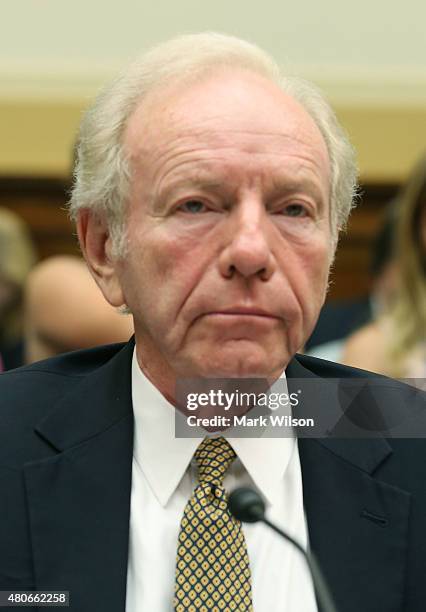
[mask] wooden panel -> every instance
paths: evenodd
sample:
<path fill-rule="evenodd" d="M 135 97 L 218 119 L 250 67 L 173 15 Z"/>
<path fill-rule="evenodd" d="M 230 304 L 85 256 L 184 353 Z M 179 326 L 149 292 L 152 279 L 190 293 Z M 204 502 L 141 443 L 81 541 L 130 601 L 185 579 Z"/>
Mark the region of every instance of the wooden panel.
<path fill-rule="evenodd" d="M 56 254 L 78 254 L 79 250 L 72 225 L 67 215 L 65 208 L 69 186 L 66 182 L 53 179 L 29 179 L 24 177 L 20 179 L 14 178 L 0 179 L 0 206 L 9 208 L 15 212 L 27 222 L 40 259 Z"/>
<path fill-rule="evenodd" d="M 360 298 L 369 292 L 371 285 L 370 265 L 371 265 L 373 243 L 381 227 L 385 210 L 398 191 L 398 185 L 394 184 L 386 185 L 364 185 L 362 200 L 358 206 L 352 213 L 348 226 L 347 232 L 341 237 L 337 252 L 328 300 L 343 300 Z"/>

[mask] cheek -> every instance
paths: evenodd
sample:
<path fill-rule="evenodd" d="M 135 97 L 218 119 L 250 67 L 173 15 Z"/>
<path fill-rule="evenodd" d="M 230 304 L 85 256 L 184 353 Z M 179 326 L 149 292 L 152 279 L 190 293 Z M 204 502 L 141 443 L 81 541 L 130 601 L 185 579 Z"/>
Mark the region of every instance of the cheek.
<path fill-rule="evenodd" d="M 328 243 L 322 240 L 318 240 L 308 247 L 300 251 L 298 255 L 298 272 L 295 277 L 299 292 L 300 300 L 313 317 L 316 315 L 324 300 L 328 284 L 328 280 L 330 263 L 330 248 Z"/>
<path fill-rule="evenodd" d="M 131 239 L 129 248 L 130 254 L 129 263 L 123 273 L 125 288 L 125 295 L 129 306 L 139 319 L 148 325 L 170 326 L 176 317 L 181 306 L 197 281 L 201 259 L 198 255 L 193 242 L 189 236 L 179 237 L 168 232 L 163 232 L 156 230 L 135 241 Z"/>

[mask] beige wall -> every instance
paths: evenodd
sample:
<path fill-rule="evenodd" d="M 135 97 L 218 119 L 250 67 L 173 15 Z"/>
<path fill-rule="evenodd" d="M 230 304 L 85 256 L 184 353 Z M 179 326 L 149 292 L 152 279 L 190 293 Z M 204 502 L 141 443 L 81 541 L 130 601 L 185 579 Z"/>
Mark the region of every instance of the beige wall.
<path fill-rule="evenodd" d="M 333 0 L 289 2 L 268 0 L 261 2 L 217 0 L 213 3 L 192 0 L 144 2 L 140 0 L 123 0 L 119 3 L 106 3 L 99 0 L 14 0 L 3 9 L 0 30 L 0 175 L 65 176 L 69 167 L 72 147 L 81 113 L 101 85 L 124 63 L 145 47 L 178 33 L 210 29 L 222 31 L 248 38 L 262 45 L 292 72 L 315 81 L 328 95 L 359 151 L 360 168 L 364 180 L 383 181 L 403 180 L 416 159 L 426 147 L 426 56 L 423 27 L 426 22 L 426 4 L 421 0 L 409 0 L 405 3 L 359 0 L 355 4 Z"/>

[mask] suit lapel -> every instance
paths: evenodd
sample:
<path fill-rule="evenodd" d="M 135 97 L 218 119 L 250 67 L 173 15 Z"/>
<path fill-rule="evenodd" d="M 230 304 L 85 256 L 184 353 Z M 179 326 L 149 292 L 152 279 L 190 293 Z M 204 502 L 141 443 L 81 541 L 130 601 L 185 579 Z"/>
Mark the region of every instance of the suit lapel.
<path fill-rule="evenodd" d="M 131 400 L 131 362 L 133 343 L 129 343 L 108 363 L 83 379 L 79 385 L 56 406 L 52 414 L 38 425 L 35 432 L 57 451 L 56 455 L 43 460 L 27 464 L 25 468 L 25 481 L 28 498 L 31 538 L 33 550 L 36 589 L 62 589 L 70 591 L 71 610 L 82 612 L 97 610 L 108 612 L 119 612 L 125 609 L 133 438 L 133 416 Z"/>
<path fill-rule="evenodd" d="M 334 438 L 312 439 L 298 439 L 302 471 L 304 502 L 307 519 L 310 544 L 320 563 L 336 602 L 337 609 L 342 612 L 376 612 L 381 609 L 390 612 L 401 612 L 404 588 L 406 552 L 407 545 L 410 494 L 379 480 L 380 466 L 392 459 L 392 449 L 384 438 L 354 439 L 342 439 Z M 288 383 L 291 390 L 292 378 L 298 379 L 314 375 L 294 359 L 287 371 Z M 331 401 L 338 394 L 328 394 L 327 401 Z"/>

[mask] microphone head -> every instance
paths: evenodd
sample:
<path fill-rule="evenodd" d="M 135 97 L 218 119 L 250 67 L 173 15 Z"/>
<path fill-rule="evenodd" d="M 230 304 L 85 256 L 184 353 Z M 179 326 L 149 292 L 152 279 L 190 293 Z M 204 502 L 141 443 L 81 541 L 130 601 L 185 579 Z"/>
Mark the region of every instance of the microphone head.
<path fill-rule="evenodd" d="M 253 523 L 263 519 L 265 511 L 265 506 L 264 502 L 258 493 L 254 490 L 248 487 L 242 487 L 234 490 L 230 493 L 228 500 L 228 508 L 231 514 L 238 520 L 244 522 Z"/>

